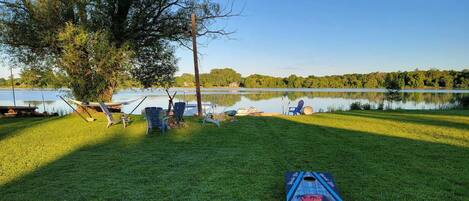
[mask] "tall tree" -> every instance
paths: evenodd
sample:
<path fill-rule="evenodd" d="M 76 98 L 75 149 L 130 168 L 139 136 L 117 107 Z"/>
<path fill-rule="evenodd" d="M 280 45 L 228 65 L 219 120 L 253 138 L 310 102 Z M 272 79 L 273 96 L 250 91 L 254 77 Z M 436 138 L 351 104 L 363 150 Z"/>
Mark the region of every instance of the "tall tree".
<path fill-rule="evenodd" d="M 230 68 L 224 68 L 222 69 L 212 69 L 210 73 L 210 79 L 214 86 L 226 87 L 230 85 L 232 83 L 237 83 L 239 84 L 241 80 L 241 74 L 237 73 L 237 72 Z"/>
<path fill-rule="evenodd" d="M 385 95 L 386 99 L 389 101 L 390 105 L 389 107 L 391 107 L 392 103 L 395 101 L 401 101 L 402 99 L 401 93 L 400 92 L 403 86 L 403 79 L 399 72 L 397 73 L 388 73 L 385 78 L 385 87 L 387 90 L 387 91 Z"/>
<path fill-rule="evenodd" d="M 131 74 L 146 87 L 153 85 L 161 85 L 168 80 L 172 80 L 174 73 L 177 69 L 174 54 L 175 45 L 186 46 L 190 41 L 190 36 L 187 32 L 191 14 L 196 12 L 198 19 L 197 35 L 213 38 L 230 33 L 222 29 L 213 29 L 214 22 L 218 19 L 231 17 L 235 15 L 230 8 L 224 8 L 218 3 L 208 0 L 60 0 L 0 0 L 0 42 L 2 50 L 7 50 L 8 54 L 19 64 L 23 66 L 38 66 L 54 68 L 65 72 L 76 86 L 71 88 L 75 94 L 83 94 L 78 98 L 97 99 L 107 101 L 112 98 L 112 94 L 117 86 L 113 79 L 123 74 Z M 124 66 L 117 60 L 104 60 L 97 61 L 93 52 L 88 51 L 97 49 L 110 53 L 118 50 L 126 56 L 131 64 L 128 68 Z M 97 75 L 102 72 L 93 65 L 112 66 L 112 70 L 120 71 L 107 76 L 86 77 L 82 75 Z M 74 27 L 82 33 L 65 38 L 68 30 L 67 26 Z M 71 40 L 81 45 L 73 46 L 67 45 L 66 40 Z M 84 71 L 79 75 L 71 75 L 71 71 Z M 100 77 L 97 82 L 87 80 Z M 101 41 L 92 42 L 99 36 Z M 88 86 L 93 89 L 86 93 Z M 99 62 L 93 64 L 87 61 Z"/>

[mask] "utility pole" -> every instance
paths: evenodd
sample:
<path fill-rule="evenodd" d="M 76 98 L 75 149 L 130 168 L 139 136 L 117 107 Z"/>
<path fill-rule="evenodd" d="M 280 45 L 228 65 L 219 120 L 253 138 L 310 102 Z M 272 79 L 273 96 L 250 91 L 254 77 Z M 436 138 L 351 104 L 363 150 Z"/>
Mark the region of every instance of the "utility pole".
<path fill-rule="evenodd" d="M 11 79 L 12 92 L 14 105 L 16 108 L 16 103 L 15 92 L 14 83 L 14 79 L 12 71 L 12 67 L 10 67 Z"/>
<path fill-rule="evenodd" d="M 195 74 L 196 94 L 197 100 L 198 116 L 202 116 L 202 106 L 201 99 L 200 84 L 199 73 L 198 64 L 197 45 L 196 39 L 197 35 L 197 31 L 196 16 L 194 12 L 191 17 L 192 25 L 192 31 L 191 29 L 193 48 L 194 66 Z"/>

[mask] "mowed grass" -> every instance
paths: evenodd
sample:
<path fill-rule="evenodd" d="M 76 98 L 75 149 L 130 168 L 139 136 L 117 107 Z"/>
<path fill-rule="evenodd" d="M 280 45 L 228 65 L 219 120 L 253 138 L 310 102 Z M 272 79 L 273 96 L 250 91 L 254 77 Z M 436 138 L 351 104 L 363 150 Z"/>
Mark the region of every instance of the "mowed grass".
<path fill-rule="evenodd" d="M 284 200 L 284 172 L 289 171 L 327 171 L 334 175 L 344 200 L 469 200 L 469 110 L 451 110 L 447 111 L 399 111 L 395 112 L 367 111 L 314 114 L 310 116 L 288 117 L 244 117 L 233 123 L 224 123 L 220 129 L 210 125 L 203 127 L 198 119 L 188 118 L 185 128 L 171 130 L 168 135 L 145 135 L 146 122 L 136 115 L 132 124 L 125 130 L 120 124 L 107 129 L 103 115 L 94 123 L 86 123 L 76 116 L 69 116 L 57 118 L 0 119 L 0 200 Z"/>

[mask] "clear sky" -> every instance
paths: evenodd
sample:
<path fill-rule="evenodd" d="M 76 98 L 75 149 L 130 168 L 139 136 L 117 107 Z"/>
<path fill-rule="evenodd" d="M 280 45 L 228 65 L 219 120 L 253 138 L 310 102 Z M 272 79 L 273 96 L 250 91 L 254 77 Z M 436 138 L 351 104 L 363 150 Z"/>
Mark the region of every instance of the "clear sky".
<path fill-rule="evenodd" d="M 460 70 L 469 68 L 469 0 L 297 0 L 293 1 L 279 0 L 234 0 L 235 10 L 242 10 L 242 16 L 233 18 L 227 21 L 222 21 L 219 25 L 226 25 L 227 29 L 237 31 L 228 39 L 220 39 L 209 42 L 199 49 L 203 55 L 200 61 L 201 72 L 209 72 L 211 68 L 230 67 L 245 75 L 256 73 L 278 76 L 286 76 L 290 74 L 305 75 L 323 75 L 353 73 L 363 73 L 379 71 L 391 71 L 435 68 Z M 180 57 L 178 74 L 193 73 L 192 53 L 184 49 L 179 49 L 176 56 Z M 5 76 L 7 69 L 2 67 L 0 76 Z"/>

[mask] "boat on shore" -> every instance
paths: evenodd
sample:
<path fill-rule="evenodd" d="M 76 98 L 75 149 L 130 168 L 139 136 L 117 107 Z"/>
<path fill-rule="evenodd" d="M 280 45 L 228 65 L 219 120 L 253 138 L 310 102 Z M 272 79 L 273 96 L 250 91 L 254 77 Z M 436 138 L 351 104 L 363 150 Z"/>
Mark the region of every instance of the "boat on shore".
<path fill-rule="evenodd" d="M 38 107 L 32 106 L 0 106 L 0 115 L 3 115 L 8 117 L 23 116 L 43 116 L 44 114 L 36 112 L 36 109 L 38 109 Z"/>
<path fill-rule="evenodd" d="M 236 116 L 241 116 L 254 115 L 259 114 L 264 112 L 258 110 L 258 109 L 254 107 L 250 107 L 248 108 L 239 108 L 237 111 Z"/>
<path fill-rule="evenodd" d="M 184 114 L 184 116 L 193 116 L 197 115 L 198 111 L 197 106 L 197 104 L 186 104 Z M 202 104 L 202 111 L 203 113 L 207 113 L 209 111 L 213 111 L 213 108 L 216 106 L 213 104 L 204 103 L 206 104 Z"/>

